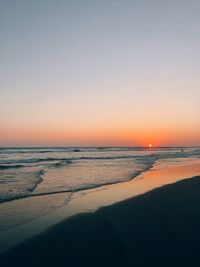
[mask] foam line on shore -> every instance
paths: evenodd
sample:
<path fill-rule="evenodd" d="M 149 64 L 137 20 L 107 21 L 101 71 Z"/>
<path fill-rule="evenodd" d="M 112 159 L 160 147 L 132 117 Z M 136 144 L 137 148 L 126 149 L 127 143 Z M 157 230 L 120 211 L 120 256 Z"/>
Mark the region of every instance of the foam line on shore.
<path fill-rule="evenodd" d="M 1 242 L 0 246 L 0 250 L 3 251 L 16 245 L 44 231 L 48 228 L 56 224 L 65 219 L 77 214 L 88 212 L 93 212 L 102 207 L 111 205 L 118 202 L 141 195 L 156 188 L 161 187 L 167 184 L 171 184 L 189 177 L 193 177 L 200 174 L 200 168 L 199 159 L 195 159 L 192 164 L 190 160 L 188 167 L 187 164 L 174 166 L 174 162 L 171 167 L 168 161 L 168 168 L 166 168 L 165 162 L 159 161 L 148 171 L 142 173 L 134 179 L 128 182 L 103 186 L 100 190 L 92 189 L 84 190 L 84 193 L 80 191 L 73 194 L 71 200 L 67 205 L 57 209 L 51 213 L 30 223 L 15 228 L 0 234 L 0 238 Z"/>
<path fill-rule="evenodd" d="M 142 173 L 147 171 L 153 167 L 153 166 L 156 162 L 156 160 L 150 159 L 148 159 L 148 165 L 139 171 L 135 172 L 131 177 L 126 180 L 121 181 L 117 181 L 109 182 L 98 184 L 88 184 L 86 187 L 84 184 L 84 187 L 78 187 L 70 189 L 60 190 L 59 191 L 39 192 L 35 193 L 34 191 L 43 180 L 42 176 L 46 173 L 45 172 L 44 170 L 41 170 L 37 173 L 39 173 L 39 178 L 34 187 L 28 191 L 32 193 L 28 195 L 21 195 L 13 197 L 14 198 L 7 199 L 1 202 L 0 203 L 3 203 L 12 201 L 16 201 L 20 199 L 30 198 L 33 197 L 50 195 L 66 193 L 73 193 L 85 191 L 92 189 L 99 188 L 106 186 L 122 183 L 129 181 L 130 181 L 138 176 Z M 63 166 L 61 162 L 61 165 L 56 166 L 58 167 L 62 167 Z M 71 162 L 67 162 L 67 164 L 71 164 Z M 147 164 L 147 160 L 145 160 L 146 165 Z"/>

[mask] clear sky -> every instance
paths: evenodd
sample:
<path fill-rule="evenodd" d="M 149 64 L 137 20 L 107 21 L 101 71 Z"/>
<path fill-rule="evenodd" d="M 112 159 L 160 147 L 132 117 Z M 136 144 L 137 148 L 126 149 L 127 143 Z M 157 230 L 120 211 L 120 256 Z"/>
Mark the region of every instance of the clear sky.
<path fill-rule="evenodd" d="M 200 0 L 100 0 L 17 0 L 0 0 L 0 146 L 51 145 L 67 146 L 80 145 L 145 145 L 149 143 L 156 145 L 193 145 L 200 146 L 200 6 Z"/>

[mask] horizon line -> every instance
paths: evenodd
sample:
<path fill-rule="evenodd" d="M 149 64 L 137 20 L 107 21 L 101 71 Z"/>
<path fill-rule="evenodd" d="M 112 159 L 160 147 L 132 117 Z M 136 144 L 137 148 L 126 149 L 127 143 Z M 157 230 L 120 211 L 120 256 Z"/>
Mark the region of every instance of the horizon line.
<path fill-rule="evenodd" d="M 157 148 L 200 148 L 200 146 L 177 146 L 179 145 L 171 146 L 153 146 L 150 148 L 148 146 L 149 145 L 143 146 L 119 146 L 115 145 L 109 146 L 103 146 L 105 145 L 100 146 L 96 145 L 98 146 L 53 146 L 49 145 L 51 146 L 0 146 L 0 149 L 4 149 L 27 148 L 148 148 L 150 149 Z"/>

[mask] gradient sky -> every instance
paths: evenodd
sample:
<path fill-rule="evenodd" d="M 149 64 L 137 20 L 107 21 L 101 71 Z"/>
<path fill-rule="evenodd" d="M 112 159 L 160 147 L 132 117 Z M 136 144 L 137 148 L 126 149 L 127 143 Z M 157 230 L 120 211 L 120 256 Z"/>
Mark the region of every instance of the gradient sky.
<path fill-rule="evenodd" d="M 200 146 L 200 0 L 125 0 L 121 1 L 69 0 L 0 0 L 0 146 L 61 145 L 88 145 L 145 145 L 149 143 L 156 145 L 171 145 Z"/>

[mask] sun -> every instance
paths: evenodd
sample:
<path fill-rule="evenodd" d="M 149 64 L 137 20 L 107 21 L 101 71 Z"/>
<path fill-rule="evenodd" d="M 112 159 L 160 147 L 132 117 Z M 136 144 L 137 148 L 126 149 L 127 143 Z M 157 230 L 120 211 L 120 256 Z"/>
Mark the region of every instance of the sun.
<path fill-rule="evenodd" d="M 152 146 L 151 142 L 148 146 L 150 149 Z"/>

